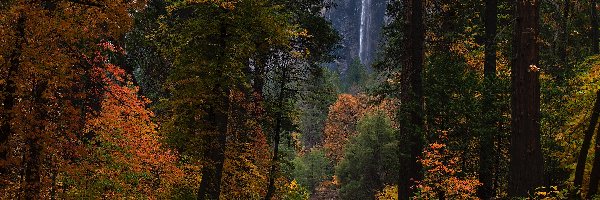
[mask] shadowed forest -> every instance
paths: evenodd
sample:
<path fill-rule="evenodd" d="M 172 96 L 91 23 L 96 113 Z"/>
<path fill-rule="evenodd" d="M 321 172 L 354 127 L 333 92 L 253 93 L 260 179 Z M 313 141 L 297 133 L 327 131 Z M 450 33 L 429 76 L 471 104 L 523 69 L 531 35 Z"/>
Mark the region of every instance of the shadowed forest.
<path fill-rule="evenodd" d="M 600 49 L 598 15 L 600 7 L 594 0 L 119 0 L 0 0 L 0 199 L 147 199 L 378 200 L 445 199 L 600 199 Z"/>

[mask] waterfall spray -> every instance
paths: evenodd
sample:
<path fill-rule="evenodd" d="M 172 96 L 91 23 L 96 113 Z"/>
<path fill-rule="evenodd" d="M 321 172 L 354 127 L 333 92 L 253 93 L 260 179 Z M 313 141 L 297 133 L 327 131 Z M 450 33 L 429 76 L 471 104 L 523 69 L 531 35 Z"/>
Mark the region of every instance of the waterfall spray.
<path fill-rule="evenodd" d="M 370 60 L 371 42 L 371 20 L 372 18 L 371 13 L 372 9 L 371 6 L 372 0 L 361 0 L 361 20 L 360 27 L 359 50 L 359 58 L 362 64 L 369 64 Z"/>
<path fill-rule="evenodd" d="M 364 49 L 365 29 L 367 15 L 366 14 L 367 4 L 366 6 L 368 0 L 362 0 L 361 3 L 361 18 L 360 27 L 359 46 L 359 58 L 362 64 L 363 61 L 364 63 L 364 57 L 363 53 Z"/>

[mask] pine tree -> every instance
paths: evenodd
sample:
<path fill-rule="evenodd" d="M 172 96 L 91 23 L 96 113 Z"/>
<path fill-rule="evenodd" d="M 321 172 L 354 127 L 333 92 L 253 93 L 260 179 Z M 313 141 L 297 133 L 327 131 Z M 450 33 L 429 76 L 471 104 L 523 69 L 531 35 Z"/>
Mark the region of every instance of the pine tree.
<path fill-rule="evenodd" d="M 540 135 L 540 88 L 538 60 L 539 58 L 538 51 L 539 1 L 518 1 L 516 7 L 515 23 L 513 45 L 515 56 L 511 67 L 512 75 L 512 95 L 511 99 L 512 105 L 512 128 L 510 152 L 511 158 L 510 165 L 509 196 L 516 197 L 524 197 L 537 188 L 543 185 L 544 169 L 544 163 L 542 153 Z"/>

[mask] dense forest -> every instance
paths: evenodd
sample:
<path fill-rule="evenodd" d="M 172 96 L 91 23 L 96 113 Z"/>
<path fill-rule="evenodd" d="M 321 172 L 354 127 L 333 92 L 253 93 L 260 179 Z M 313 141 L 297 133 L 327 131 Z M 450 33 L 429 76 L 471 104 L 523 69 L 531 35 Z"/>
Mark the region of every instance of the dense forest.
<path fill-rule="evenodd" d="M 0 0 L 0 199 L 279 199 L 284 200 L 353 199 L 600 199 L 600 33 L 597 0 L 213 0 Z"/>

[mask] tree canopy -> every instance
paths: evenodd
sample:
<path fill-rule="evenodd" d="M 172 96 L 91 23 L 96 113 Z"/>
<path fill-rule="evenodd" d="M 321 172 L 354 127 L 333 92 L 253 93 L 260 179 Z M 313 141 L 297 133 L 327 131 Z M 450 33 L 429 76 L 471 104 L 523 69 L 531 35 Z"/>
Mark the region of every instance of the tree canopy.
<path fill-rule="evenodd" d="M 598 7 L 596 1 L 550 0 L 505 1 L 447 0 L 133 0 L 2 0 L 0 4 L 0 199 L 320 199 L 596 199 L 600 183 L 600 73 Z"/>

